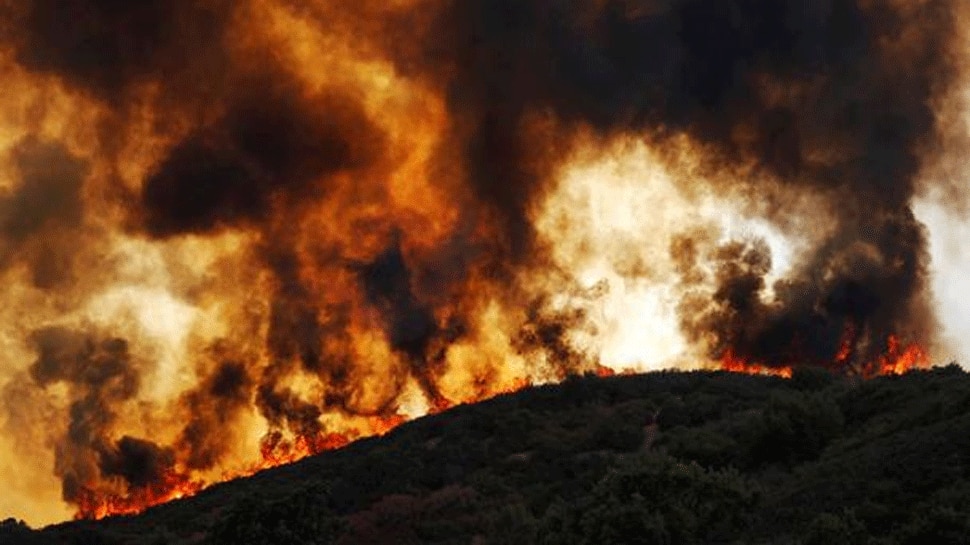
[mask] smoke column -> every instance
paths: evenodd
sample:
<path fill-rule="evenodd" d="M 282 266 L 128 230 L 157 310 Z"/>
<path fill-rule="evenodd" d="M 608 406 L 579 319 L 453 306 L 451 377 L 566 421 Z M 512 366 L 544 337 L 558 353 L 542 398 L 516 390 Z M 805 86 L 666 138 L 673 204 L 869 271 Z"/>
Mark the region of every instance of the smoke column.
<path fill-rule="evenodd" d="M 355 2 L 242 1 L 0 0 L 0 293 L 0 426 L 1 512 L 36 523 L 138 510 L 224 480 L 386 430 L 406 419 L 574 373 L 709 367 L 738 362 L 771 370 L 814 364 L 868 376 L 891 360 L 959 352 L 948 340 L 959 326 L 939 278 L 952 278 L 946 245 L 967 202 L 959 177 L 967 139 L 964 66 L 967 7 L 956 0 L 553 0 L 363 0 Z"/>

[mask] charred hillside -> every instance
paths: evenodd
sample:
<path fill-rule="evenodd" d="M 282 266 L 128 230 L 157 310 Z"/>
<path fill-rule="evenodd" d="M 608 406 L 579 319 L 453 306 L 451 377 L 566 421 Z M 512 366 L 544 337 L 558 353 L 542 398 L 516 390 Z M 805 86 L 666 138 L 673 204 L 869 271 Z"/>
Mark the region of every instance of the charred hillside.
<path fill-rule="evenodd" d="M 966 543 L 970 523 L 970 375 L 953 366 L 861 381 L 807 368 L 797 370 L 791 380 L 718 372 L 677 372 L 602 378 L 587 375 L 465 406 L 405 424 L 384 437 L 368 439 L 247 478 L 216 485 L 194 497 L 150 509 L 142 515 L 61 524 L 35 532 L 11 520 L 0 525 L 0 543 L 72 544 L 175 543 L 195 544 L 276 543 L 807 543 Z"/>

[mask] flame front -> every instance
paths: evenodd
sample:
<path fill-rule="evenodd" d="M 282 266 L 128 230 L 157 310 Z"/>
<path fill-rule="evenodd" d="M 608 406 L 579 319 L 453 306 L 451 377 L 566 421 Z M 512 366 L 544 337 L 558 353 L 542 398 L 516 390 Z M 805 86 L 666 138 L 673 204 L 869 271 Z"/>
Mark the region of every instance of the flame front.
<path fill-rule="evenodd" d="M 521 0 L 365 0 L 349 2 L 273 0 L 77 1 L 0 2 L 0 296 L 0 427 L 0 512 L 38 522 L 132 513 L 216 483 L 382 433 L 419 416 L 577 374 L 706 368 L 789 376 L 798 365 L 823 365 L 874 377 L 926 366 L 939 349 L 930 287 L 926 229 L 911 210 L 915 197 L 938 188 L 957 207 L 965 195 L 932 179 L 960 156 L 961 128 L 965 3 L 954 1 L 840 0 L 813 7 L 791 0 L 700 7 L 694 0 L 596 0 L 556 3 Z"/>
<path fill-rule="evenodd" d="M 720 370 L 746 374 L 777 376 L 785 378 L 791 378 L 792 374 L 792 367 L 785 367 L 775 368 L 756 363 L 751 363 L 736 357 L 729 348 L 722 357 L 720 364 Z"/>
<path fill-rule="evenodd" d="M 878 376 L 901 375 L 913 370 L 926 369 L 931 366 L 931 361 L 925 349 L 915 343 L 911 343 L 901 348 L 897 338 L 892 335 L 888 337 L 885 351 L 874 360 L 855 364 L 846 358 L 846 352 L 841 349 L 832 363 L 831 369 L 848 374 L 857 374 L 865 378 L 872 378 Z M 751 362 L 737 358 L 729 348 L 722 357 L 719 367 L 722 370 L 746 374 L 778 376 L 785 378 L 792 378 L 792 367 L 773 367 Z"/>
<path fill-rule="evenodd" d="M 149 507 L 196 494 L 204 487 L 204 482 L 194 481 L 183 475 L 171 473 L 165 475 L 158 481 L 139 488 L 130 488 L 123 492 L 115 494 L 85 489 L 77 495 L 77 509 L 74 519 L 99 519 L 114 515 L 128 515 L 137 514 Z"/>

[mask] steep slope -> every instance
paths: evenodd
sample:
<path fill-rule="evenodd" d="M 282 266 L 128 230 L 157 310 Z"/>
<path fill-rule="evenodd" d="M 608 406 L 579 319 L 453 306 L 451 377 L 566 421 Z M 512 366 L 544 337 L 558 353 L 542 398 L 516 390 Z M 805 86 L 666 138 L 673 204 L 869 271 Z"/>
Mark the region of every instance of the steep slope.
<path fill-rule="evenodd" d="M 725 373 L 666 373 L 608 378 L 576 377 L 560 385 L 539 387 L 407 423 L 386 437 L 360 441 L 345 448 L 208 489 L 197 496 L 154 508 L 139 516 L 63 524 L 32 532 L 10 520 L 0 527 L 1 543 L 211 543 L 566 543 L 827 543 L 966 543 L 970 523 L 970 377 L 955 366 L 865 381 L 836 377 L 820 370 L 800 369 L 791 380 Z"/>

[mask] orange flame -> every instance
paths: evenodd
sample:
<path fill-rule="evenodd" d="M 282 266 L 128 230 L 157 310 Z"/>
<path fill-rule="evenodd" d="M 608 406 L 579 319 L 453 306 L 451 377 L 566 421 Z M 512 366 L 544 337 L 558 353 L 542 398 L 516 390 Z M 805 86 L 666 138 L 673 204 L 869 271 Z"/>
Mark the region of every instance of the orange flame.
<path fill-rule="evenodd" d="M 855 339 L 855 328 L 850 322 L 845 328 L 840 343 L 840 347 L 835 357 L 835 362 L 840 365 L 846 364 L 851 360 Z"/>
<path fill-rule="evenodd" d="M 375 435 L 380 436 L 384 435 L 398 426 L 406 422 L 408 417 L 398 414 L 387 416 L 377 416 L 369 418 L 369 423 L 374 432 Z"/>
<path fill-rule="evenodd" d="M 369 417 L 366 422 L 369 429 L 357 430 L 344 433 L 322 432 L 315 435 L 301 435 L 291 438 L 285 437 L 282 432 L 276 431 L 266 434 L 260 442 L 260 460 L 246 469 L 224 472 L 218 480 L 225 481 L 249 476 L 263 470 L 295 462 L 307 457 L 326 451 L 338 449 L 358 439 L 370 436 L 382 436 L 410 420 L 408 416 L 401 414 Z M 160 480 L 144 488 L 130 488 L 127 493 L 107 492 L 85 487 L 77 501 L 76 520 L 87 519 L 99 520 L 109 516 L 138 514 L 151 507 L 197 494 L 212 482 L 192 479 L 181 472 L 171 471 Z M 531 381 L 523 377 L 512 381 L 510 387 L 466 401 L 475 402 L 506 393 L 512 393 L 531 386 Z M 428 412 L 432 414 L 449 409 L 457 405 L 455 401 L 442 397 L 432 402 Z M 603 367 L 596 370 L 603 377 Z"/>
<path fill-rule="evenodd" d="M 330 433 L 321 433 L 313 436 L 301 435 L 291 440 L 284 438 L 282 434 L 278 431 L 266 435 L 260 444 L 261 463 L 254 469 L 259 470 L 290 463 L 314 454 L 339 448 L 349 443 L 352 439 L 348 434 Z"/>
<path fill-rule="evenodd" d="M 735 355 L 733 349 L 728 348 L 722 357 L 720 364 L 721 370 L 737 373 L 760 375 L 777 376 L 785 378 L 791 378 L 792 372 L 791 367 L 772 367 L 757 363 L 752 363 Z"/>
<path fill-rule="evenodd" d="M 930 360 L 926 351 L 916 343 L 911 343 L 902 348 L 896 335 L 890 335 L 887 340 L 887 351 L 875 361 L 863 367 L 863 375 L 867 377 L 875 376 L 900 375 L 915 369 L 922 369 L 930 367 Z"/>
<path fill-rule="evenodd" d="M 83 519 L 100 519 L 114 515 L 131 515 L 140 513 L 149 507 L 196 494 L 204 488 L 204 482 L 191 479 L 184 474 L 174 471 L 169 471 L 158 481 L 147 486 L 129 489 L 126 493 L 107 493 L 86 487 L 81 490 L 77 499 L 77 511 L 74 518 L 78 520 Z"/>
<path fill-rule="evenodd" d="M 615 370 L 609 367 L 604 366 L 598 364 L 595 369 L 594 372 L 597 376 L 602 378 L 615 376 L 617 374 Z"/>
<path fill-rule="evenodd" d="M 889 335 L 885 352 L 873 361 L 861 364 L 858 368 L 864 378 L 892 375 L 900 375 L 915 369 L 929 368 L 931 364 L 928 352 L 917 343 L 907 343 L 904 348 L 896 335 Z M 728 348 L 722 357 L 720 363 L 721 370 L 739 373 L 778 376 L 791 379 L 792 367 L 771 367 L 736 356 L 732 348 Z M 844 331 L 839 349 L 833 361 L 838 369 L 846 369 L 851 362 L 854 351 L 855 329 L 850 324 Z"/>
<path fill-rule="evenodd" d="M 278 431 L 269 433 L 260 441 L 260 461 L 245 470 L 225 472 L 220 481 L 248 476 L 262 470 L 293 462 L 325 451 L 337 449 L 366 436 L 383 435 L 409 420 L 408 416 L 399 414 L 375 416 L 367 418 L 367 429 L 343 433 L 325 432 L 288 438 Z M 137 514 L 152 506 L 196 494 L 209 484 L 172 470 L 158 482 L 142 488 L 132 488 L 126 494 L 111 493 L 85 488 L 79 496 L 76 519 L 101 519 L 107 516 Z M 863 377 L 868 378 L 878 376 L 903 374 L 913 369 L 928 367 L 930 362 L 927 352 L 916 343 L 902 345 L 896 335 L 888 337 L 885 353 L 876 360 L 861 367 Z M 720 369 L 728 372 L 792 378 L 792 367 L 774 367 L 755 362 L 750 362 L 736 355 L 733 349 L 727 348 L 720 361 Z M 853 351 L 854 330 L 847 326 L 834 361 L 841 366 L 849 362 Z M 498 395 L 522 390 L 532 384 L 529 379 L 522 377 L 515 380 L 506 388 L 463 401 L 476 402 Z M 427 411 L 432 414 L 449 409 L 460 403 L 444 397 L 433 400 Z M 616 376 L 616 370 L 598 364 L 593 371 L 598 377 Z"/>

